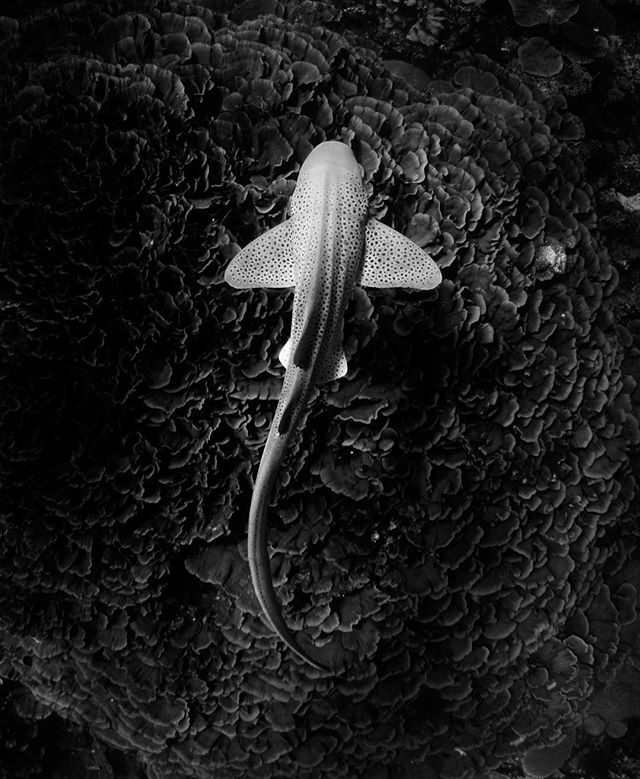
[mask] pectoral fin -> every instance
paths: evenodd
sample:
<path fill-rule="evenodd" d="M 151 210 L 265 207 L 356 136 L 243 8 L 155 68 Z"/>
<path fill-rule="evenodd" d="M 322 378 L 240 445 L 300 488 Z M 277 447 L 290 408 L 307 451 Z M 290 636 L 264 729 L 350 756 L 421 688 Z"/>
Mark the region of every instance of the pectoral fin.
<path fill-rule="evenodd" d="M 365 236 L 365 252 L 362 275 L 358 283 L 362 286 L 385 288 L 390 287 L 405 287 L 419 289 L 432 289 L 439 285 L 442 280 L 442 275 L 438 266 L 431 257 L 411 240 L 394 229 L 374 219 L 367 221 Z"/>
<path fill-rule="evenodd" d="M 226 269 L 224 278 L 227 283 L 236 288 L 265 287 L 295 287 L 295 257 L 293 247 L 293 228 L 290 219 L 257 237 L 240 251 L 232 260 Z"/>

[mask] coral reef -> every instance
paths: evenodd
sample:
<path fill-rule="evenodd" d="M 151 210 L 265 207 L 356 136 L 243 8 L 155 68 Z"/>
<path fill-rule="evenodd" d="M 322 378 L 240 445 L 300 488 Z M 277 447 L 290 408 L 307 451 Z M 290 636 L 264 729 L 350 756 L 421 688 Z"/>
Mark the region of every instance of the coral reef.
<path fill-rule="evenodd" d="M 4 679 L 2 683 L 2 701 L 0 705 L 0 776 L 7 779 L 34 779 L 45 776 L 49 779 L 69 779 L 77 777 L 95 777 L 99 779 L 134 779 L 143 775 L 135 773 L 138 767 L 134 761 L 107 747 L 85 729 L 72 725 L 51 712 L 47 706 L 37 703 L 29 692 L 21 684 Z"/>
<path fill-rule="evenodd" d="M 538 37 L 533 37 L 527 39 L 518 49 L 518 59 L 520 64 L 527 73 L 541 76 L 550 76 L 557 75 L 563 69 L 563 62 L 561 53 L 554 47 L 550 45 L 546 39 Z"/>
<path fill-rule="evenodd" d="M 556 759 L 631 651 L 636 604 L 637 486 L 630 458 L 639 440 L 633 381 L 620 367 L 632 337 L 613 320 L 610 301 L 618 276 L 596 234 L 591 192 L 578 151 L 583 130 L 560 97 L 527 84 L 480 55 L 419 90 L 391 75 L 377 56 L 323 26 L 324 6 L 244 3 L 228 14 L 224 2 L 73 2 L 28 19 L 0 19 L 0 284 L 3 318 L 0 328 L 0 529 L 0 675 L 21 681 L 37 707 L 86 726 L 103 744 L 139 755 L 150 777 L 406 777 L 416 774 L 472 779 L 519 755 L 539 773 L 535 755 Z M 282 291 L 230 291 L 221 273 L 239 246 L 282 220 L 300 163 L 315 144 L 334 137 L 350 144 L 363 167 L 372 214 L 410 236 L 437 260 L 446 278 L 434 294 L 384 290 L 356 296 L 345 328 L 349 374 L 319 394 L 291 455 L 272 516 L 273 574 L 289 623 L 331 649 L 337 676 L 310 669 L 286 651 L 261 621 L 249 582 L 244 535 L 251 476 L 268 430 L 281 371 L 274 358 L 290 316 L 291 297 Z"/>
<path fill-rule="evenodd" d="M 589 63 L 598 58 L 607 56 L 615 46 L 615 19 L 599 0 L 545 0 L 541 3 L 530 0 L 509 0 L 515 22 L 523 28 L 536 27 L 553 41 L 560 49 L 550 43 L 546 38 L 536 35 L 524 40 L 518 50 L 518 58 L 525 72 L 541 76 L 554 76 L 561 72 L 565 64 L 563 53 L 570 63 L 578 64 Z"/>

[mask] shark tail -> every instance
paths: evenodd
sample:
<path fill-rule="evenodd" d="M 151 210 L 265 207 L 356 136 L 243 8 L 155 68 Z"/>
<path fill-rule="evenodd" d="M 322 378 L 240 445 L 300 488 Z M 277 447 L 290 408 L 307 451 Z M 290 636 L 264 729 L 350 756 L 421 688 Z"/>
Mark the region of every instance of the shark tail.
<path fill-rule="evenodd" d="M 248 557 L 253 587 L 261 607 L 273 629 L 290 650 L 306 662 L 320 670 L 329 671 L 329 668 L 311 657 L 299 644 L 284 620 L 273 585 L 268 552 L 267 537 L 268 524 L 267 515 L 271 495 L 279 468 L 284 456 L 290 435 L 276 434 L 272 428 L 268 437 L 258 471 L 250 505 L 248 531 Z"/>

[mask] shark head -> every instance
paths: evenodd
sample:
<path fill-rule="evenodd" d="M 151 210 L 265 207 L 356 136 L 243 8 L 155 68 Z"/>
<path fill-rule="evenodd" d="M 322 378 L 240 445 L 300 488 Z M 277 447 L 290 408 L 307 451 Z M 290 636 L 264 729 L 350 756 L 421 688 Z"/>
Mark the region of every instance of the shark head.
<path fill-rule="evenodd" d="M 225 281 L 236 288 L 261 287 L 297 287 L 301 276 L 301 266 L 306 261 L 325 260 L 328 252 L 307 252 L 310 236 L 322 232 L 324 247 L 328 245 L 334 254 L 345 254 L 345 241 L 336 239 L 347 223 L 358 232 L 357 240 L 349 243 L 357 249 L 359 264 L 357 283 L 365 287 L 403 287 L 426 290 L 436 288 L 442 280 L 440 269 L 429 255 L 409 239 L 390 227 L 368 217 L 368 206 L 361 167 L 349 146 L 339 141 L 326 141 L 315 147 L 302 164 L 296 187 L 290 201 L 291 218 L 258 237 L 236 255 L 225 271 Z"/>
<path fill-rule="evenodd" d="M 338 141 L 328 141 L 320 144 L 314 148 L 305 160 L 300 170 L 296 187 L 290 202 L 290 214 L 300 222 L 310 222 L 314 211 L 328 228 L 325 232 L 326 239 L 332 241 L 335 234 L 333 227 L 328 223 L 340 219 L 356 220 L 360 225 L 359 231 L 363 231 L 368 209 L 368 204 L 363 184 L 362 170 L 349 146 Z M 307 239 L 308 232 L 306 228 L 301 232 L 303 245 Z M 335 251 L 333 245 L 328 251 Z"/>
<path fill-rule="evenodd" d="M 301 168 L 301 173 L 312 173 L 319 168 L 325 170 L 329 169 L 336 170 L 348 175 L 353 175 L 362 176 L 361 168 L 349 146 L 341 142 L 335 141 L 327 141 L 316 146 L 306 158 Z"/>

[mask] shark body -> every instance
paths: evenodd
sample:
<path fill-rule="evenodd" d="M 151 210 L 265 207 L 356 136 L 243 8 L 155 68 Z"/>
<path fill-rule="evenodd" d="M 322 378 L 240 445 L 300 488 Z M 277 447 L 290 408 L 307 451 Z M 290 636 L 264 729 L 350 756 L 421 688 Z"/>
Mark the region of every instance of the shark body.
<path fill-rule="evenodd" d="M 348 369 L 342 344 L 344 313 L 355 286 L 435 288 L 443 278 L 437 264 L 412 241 L 386 225 L 368 217 L 368 206 L 360 168 L 350 148 L 341 142 L 329 141 L 316 146 L 303 163 L 290 204 L 290 218 L 251 242 L 234 257 L 225 272 L 225 281 L 237 288 L 258 287 L 294 287 L 291 335 L 278 357 L 286 369 L 281 392 L 256 477 L 249 513 L 248 538 L 248 558 L 253 586 L 261 607 L 276 633 L 295 654 L 317 668 L 329 670 L 302 648 L 284 620 L 272 582 L 267 542 L 267 510 L 281 463 L 314 386 L 343 377 Z"/>

